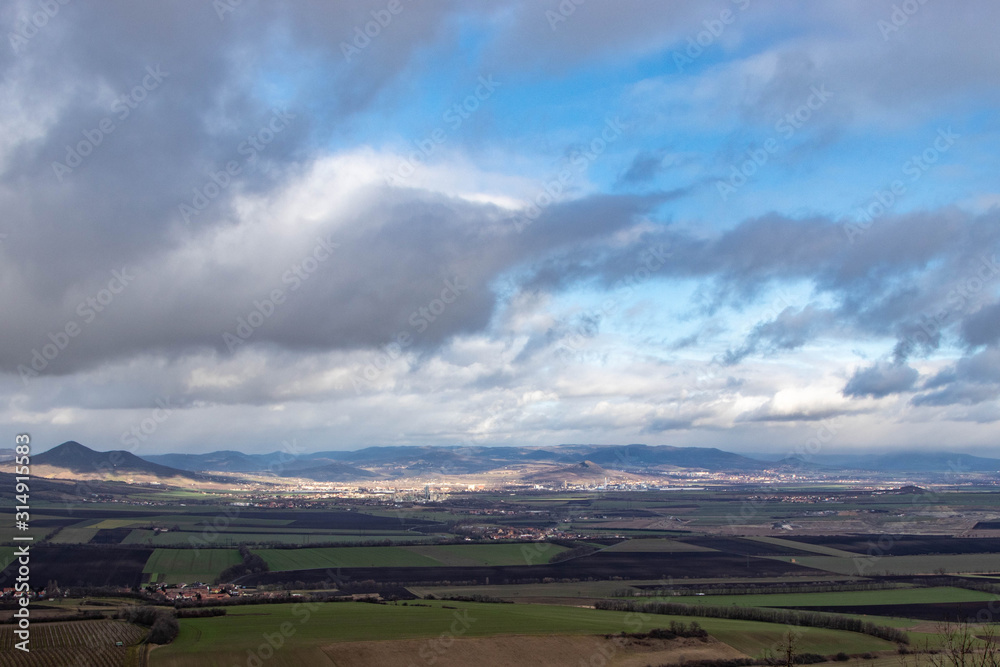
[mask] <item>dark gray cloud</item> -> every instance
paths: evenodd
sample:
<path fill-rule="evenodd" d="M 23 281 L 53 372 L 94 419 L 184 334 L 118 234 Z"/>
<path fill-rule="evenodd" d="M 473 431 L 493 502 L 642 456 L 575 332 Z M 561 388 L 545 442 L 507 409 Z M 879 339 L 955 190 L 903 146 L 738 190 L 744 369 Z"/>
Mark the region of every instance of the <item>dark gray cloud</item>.
<path fill-rule="evenodd" d="M 1000 338 L 1000 301 L 986 306 L 971 314 L 962 321 L 961 332 L 963 338 L 970 346 L 977 346 L 995 344 Z"/>
<path fill-rule="evenodd" d="M 971 405 L 994 400 L 1000 397 L 1000 347 L 987 347 L 954 363 L 927 380 L 921 388 L 925 392 L 915 396 L 911 401 L 914 405 L 923 406 Z"/>
<path fill-rule="evenodd" d="M 834 328 L 834 314 L 809 305 L 803 309 L 785 308 L 775 319 L 757 324 L 739 348 L 726 350 L 719 359 L 720 363 L 727 366 L 738 364 L 748 356 L 761 353 L 770 354 L 798 349 L 820 333 L 829 334 Z"/>
<path fill-rule="evenodd" d="M 652 152 L 644 151 L 636 155 L 628 169 L 622 175 L 619 180 L 620 184 L 629 185 L 642 184 L 653 180 L 662 170 L 665 157 L 665 151 L 656 151 Z"/>
<path fill-rule="evenodd" d="M 656 434 L 670 431 L 674 431 L 690 429 L 693 424 L 692 420 L 686 419 L 657 418 L 649 422 L 642 430 L 642 434 Z"/>
<path fill-rule="evenodd" d="M 845 396 L 860 398 L 864 397 L 883 398 L 892 394 L 909 391 L 915 386 L 920 374 L 914 369 L 906 365 L 892 364 L 881 362 L 866 368 L 859 368 L 845 386 L 843 392 Z"/>
<path fill-rule="evenodd" d="M 49 363 L 46 373 L 64 373 L 151 350 L 174 355 L 209 348 L 223 354 L 246 345 L 271 345 L 307 351 L 363 348 L 391 343 L 405 333 L 414 348 L 433 348 L 457 333 L 482 330 L 490 320 L 497 298 L 490 283 L 502 273 L 568 246 L 585 245 L 634 224 L 634 216 L 648 209 L 647 199 L 624 197 L 598 197 L 546 208 L 536 221 L 519 232 L 509 215 L 491 205 L 477 204 L 414 190 L 376 186 L 359 194 L 344 216 L 320 222 L 309 237 L 291 243 L 269 243 L 264 236 L 240 249 L 245 254 L 234 265 L 218 260 L 206 265 L 184 265 L 171 253 L 135 270 L 135 281 L 101 313 L 94 315 L 89 307 L 65 309 L 55 317 L 19 318 L 0 354 L 0 365 L 10 372 L 29 362 L 34 351 L 49 343 L 46 332 L 57 332 L 72 320 L 85 330 L 72 341 L 72 348 Z M 242 337 L 236 329 L 256 311 L 262 311 L 264 322 L 251 327 L 252 335 Z M 313 262 L 312 253 L 327 243 L 337 246 L 319 251 L 329 258 Z M 281 304 L 268 305 L 272 291 L 282 290 Z M 247 340 L 248 344 L 223 337 L 224 332 Z"/>

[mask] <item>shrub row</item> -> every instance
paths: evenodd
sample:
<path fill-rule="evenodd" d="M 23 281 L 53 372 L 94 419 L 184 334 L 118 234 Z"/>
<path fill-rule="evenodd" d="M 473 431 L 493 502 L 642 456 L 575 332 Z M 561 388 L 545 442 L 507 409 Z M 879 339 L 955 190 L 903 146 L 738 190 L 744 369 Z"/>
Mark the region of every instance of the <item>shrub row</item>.
<path fill-rule="evenodd" d="M 594 607 L 601 609 L 670 615 L 710 617 L 756 621 L 858 632 L 896 643 L 909 644 L 909 638 L 906 632 L 895 628 L 876 625 L 870 622 L 841 615 L 770 608 L 747 607 L 731 606 L 727 607 L 694 605 L 666 602 L 639 602 L 627 600 L 609 600 L 598 600 Z"/>

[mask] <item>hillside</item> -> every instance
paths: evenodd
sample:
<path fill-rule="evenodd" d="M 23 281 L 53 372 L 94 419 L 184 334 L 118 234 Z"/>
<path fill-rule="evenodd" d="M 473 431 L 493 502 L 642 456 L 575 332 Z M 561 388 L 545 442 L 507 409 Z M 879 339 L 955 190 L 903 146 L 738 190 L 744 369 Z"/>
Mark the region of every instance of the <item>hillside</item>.
<path fill-rule="evenodd" d="M 68 441 L 32 457 L 32 470 L 36 475 L 44 477 L 65 477 L 65 473 L 86 477 L 127 476 L 145 476 L 163 479 L 178 477 L 197 479 L 199 475 L 147 461 L 125 450 L 99 452 L 91 449 L 75 441 Z"/>
<path fill-rule="evenodd" d="M 559 484 L 565 482 L 569 484 L 599 484 L 606 480 L 630 480 L 637 479 L 634 475 L 614 470 L 609 470 L 589 460 L 585 460 L 566 467 L 555 467 L 549 470 L 544 470 L 524 476 L 523 481 L 530 483 Z"/>

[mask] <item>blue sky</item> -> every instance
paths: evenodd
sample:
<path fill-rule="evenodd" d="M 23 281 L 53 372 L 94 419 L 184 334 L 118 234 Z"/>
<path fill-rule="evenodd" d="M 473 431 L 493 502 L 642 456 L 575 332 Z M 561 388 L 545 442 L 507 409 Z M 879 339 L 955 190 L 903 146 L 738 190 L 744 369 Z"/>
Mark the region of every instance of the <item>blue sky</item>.
<path fill-rule="evenodd" d="M 948 449 L 993 454 L 1000 409 L 1000 193 L 994 4 L 982 1 L 955 7 L 920 2 L 560 2 L 388 3 L 179 2 L 140 10 L 125 2 L 44 10 L 35 0 L 18 0 L 0 10 L 8 44 L 0 50 L 0 206 L 0 303 L 7 320 L 0 351 L 0 416 L 10 429 L 53 444 L 72 438 L 100 449 L 128 447 L 138 454 L 221 449 L 268 452 L 293 439 L 304 450 L 406 444 L 633 443 L 715 446 L 742 452 L 801 453 L 819 432 L 835 431 L 827 452 L 901 448 Z"/>

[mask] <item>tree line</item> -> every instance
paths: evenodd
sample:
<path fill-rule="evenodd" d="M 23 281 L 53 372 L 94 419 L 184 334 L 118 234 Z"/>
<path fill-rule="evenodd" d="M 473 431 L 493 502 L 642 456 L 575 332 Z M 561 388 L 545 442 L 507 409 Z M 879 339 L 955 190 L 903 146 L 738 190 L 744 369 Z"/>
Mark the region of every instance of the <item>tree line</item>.
<path fill-rule="evenodd" d="M 636 612 L 669 615 L 710 617 L 764 622 L 858 632 L 901 644 L 909 644 L 909 637 L 905 631 L 842 615 L 771 608 L 728 606 L 713 606 L 691 605 L 668 602 L 640 602 L 628 600 L 609 600 L 597 600 L 594 608 L 618 611 Z"/>

